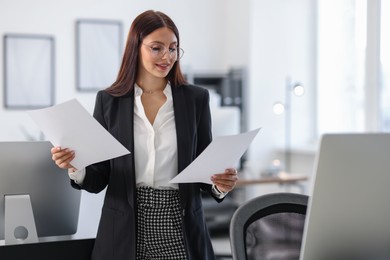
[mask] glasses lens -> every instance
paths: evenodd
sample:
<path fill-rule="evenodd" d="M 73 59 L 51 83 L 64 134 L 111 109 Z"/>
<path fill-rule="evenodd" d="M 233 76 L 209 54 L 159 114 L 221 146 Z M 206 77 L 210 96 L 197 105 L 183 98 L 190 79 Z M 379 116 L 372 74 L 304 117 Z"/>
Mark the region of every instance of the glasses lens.
<path fill-rule="evenodd" d="M 177 60 L 178 60 L 182 58 L 184 54 L 184 50 L 181 48 L 178 49 L 178 53 Z"/>
<path fill-rule="evenodd" d="M 146 45 L 149 47 L 153 58 L 158 59 L 162 58 L 164 55 L 168 53 L 169 57 L 173 59 L 178 60 L 183 57 L 184 51 L 184 50 L 180 48 L 176 49 L 177 48 L 167 48 L 164 46 L 150 46 Z"/>
<path fill-rule="evenodd" d="M 155 58 L 159 58 L 161 55 L 162 57 L 161 53 L 162 55 L 164 50 L 163 47 L 157 46 L 155 47 L 149 47 L 152 55 L 154 59 Z"/>

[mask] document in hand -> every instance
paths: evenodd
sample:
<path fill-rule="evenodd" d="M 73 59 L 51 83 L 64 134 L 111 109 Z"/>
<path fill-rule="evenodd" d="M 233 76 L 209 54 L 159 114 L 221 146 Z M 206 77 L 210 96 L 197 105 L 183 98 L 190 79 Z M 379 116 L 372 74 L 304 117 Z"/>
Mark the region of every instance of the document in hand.
<path fill-rule="evenodd" d="M 172 183 L 192 183 L 199 182 L 212 184 L 210 179 L 213 174 L 222 173 L 228 168 L 235 167 L 244 153 L 248 148 L 260 129 L 260 128 L 254 130 L 236 135 L 224 136 L 216 137 L 202 153 L 187 167 L 169 182 Z"/>
<path fill-rule="evenodd" d="M 75 99 L 47 108 L 29 111 L 28 113 L 48 139 L 54 146 L 59 146 L 63 148 L 68 148 L 75 151 L 76 157 L 71 163 L 76 169 L 81 169 L 91 164 L 102 161 L 125 155 L 130 153 L 127 149 L 110 134 L 98 121 L 94 119 L 82 105 Z"/>

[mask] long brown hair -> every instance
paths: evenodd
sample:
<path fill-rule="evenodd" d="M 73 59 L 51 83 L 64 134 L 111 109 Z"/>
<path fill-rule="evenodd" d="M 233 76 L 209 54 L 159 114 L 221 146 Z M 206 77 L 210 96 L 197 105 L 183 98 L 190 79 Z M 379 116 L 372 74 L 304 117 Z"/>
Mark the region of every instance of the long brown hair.
<path fill-rule="evenodd" d="M 134 87 L 134 86 L 138 72 L 138 63 L 140 46 L 145 37 L 157 29 L 165 27 L 173 31 L 177 39 L 178 51 L 180 46 L 179 33 L 177 28 L 173 21 L 165 14 L 158 11 L 149 10 L 142 13 L 136 17 L 131 26 L 129 32 L 120 69 L 116 81 L 111 86 L 106 89 L 107 92 L 114 96 L 122 96 L 128 94 Z M 173 87 L 187 83 L 181 71 L 179 61 L 181 60 L 177 60 L 167 76 L 167 78 Z"/>

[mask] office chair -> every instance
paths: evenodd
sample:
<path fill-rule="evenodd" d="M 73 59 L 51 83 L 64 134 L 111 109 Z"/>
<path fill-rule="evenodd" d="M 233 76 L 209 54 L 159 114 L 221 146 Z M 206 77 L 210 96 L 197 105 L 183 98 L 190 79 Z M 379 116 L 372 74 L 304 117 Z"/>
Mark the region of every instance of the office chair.
<path fill-rule="evenodd" d="M 232 256 L 233 260 L 288 260 L 299 259 L 300 250 L 308 200 L 308 195 L 292 193 L 272 193 L 251 199 L 239 207 L 235 212 L 230 223 L 230 231 L 229 231 Z"/>

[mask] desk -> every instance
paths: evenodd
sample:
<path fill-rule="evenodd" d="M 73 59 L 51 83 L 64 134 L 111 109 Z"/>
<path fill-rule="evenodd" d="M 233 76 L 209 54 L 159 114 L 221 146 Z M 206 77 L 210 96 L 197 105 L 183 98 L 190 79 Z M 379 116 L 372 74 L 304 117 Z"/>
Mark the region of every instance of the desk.
<path fill-rule="evenodd" d="M 23 260 L 28 259 L 51 260 L 88 260 L 91 258 L 91 254 L 95 239 L 81 239 L 79 240 L 56 241 L 37 243 L 26 244 L 6 245 L 0 246 L 0 253 L 1 259 Z"/>
<path fill-rule="evenodd" d="M 300 187 L 302 191 L 303 194 L 304 192 L 304 187 L 301 183 L 302 181 L 306 181 L 308 180 L 308 176 L 300 174 L 293 174 L 281 173 L 275 176 L 266 177 L 254 178 L 251 179 L 247 178 L 241 178 L 237 181 L 236 186 L 237 187 L 243 187 L 248 185 L 263 184 L 282 184 L 295 185 Z"/>

